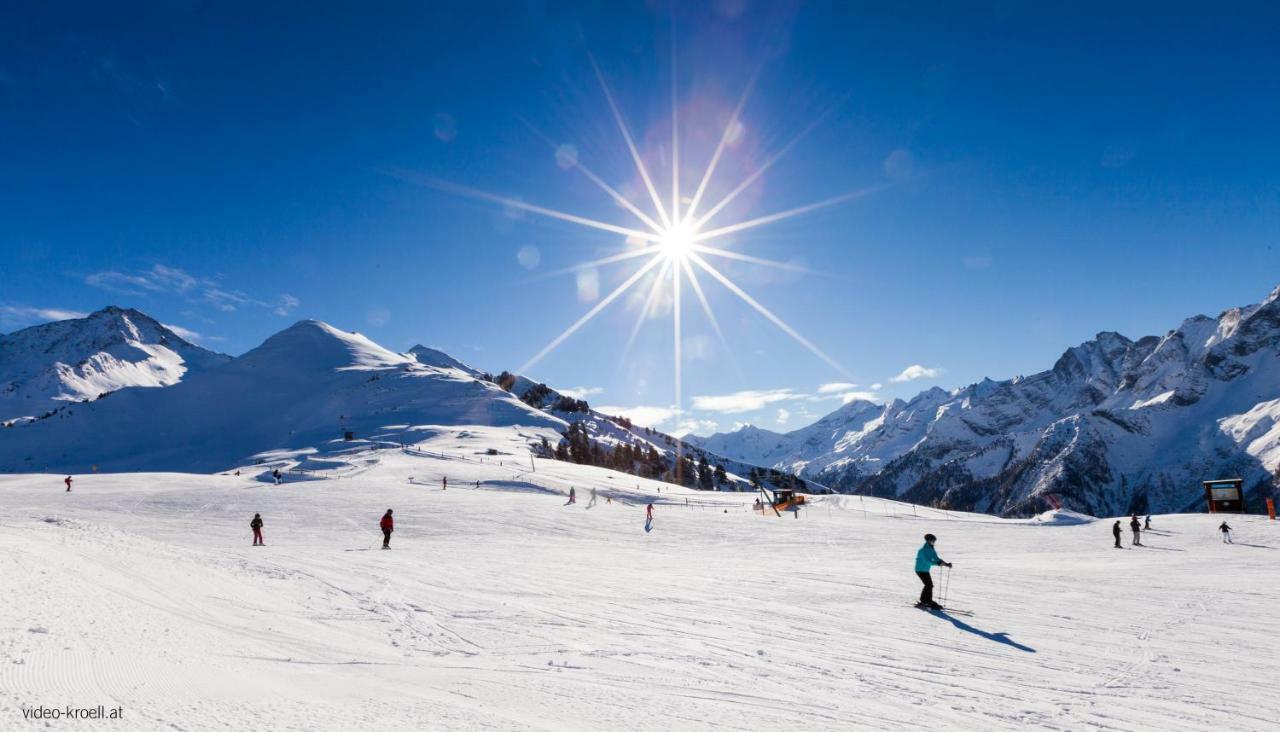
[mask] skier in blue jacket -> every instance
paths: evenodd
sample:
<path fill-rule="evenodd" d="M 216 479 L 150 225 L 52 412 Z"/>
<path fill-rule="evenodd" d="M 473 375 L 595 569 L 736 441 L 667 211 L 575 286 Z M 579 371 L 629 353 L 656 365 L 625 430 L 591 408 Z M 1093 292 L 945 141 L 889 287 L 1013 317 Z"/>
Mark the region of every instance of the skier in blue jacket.
<path fill-rule="evenodd" d="M 942 609 L 942 606 L 935 602 L 932 596 L 933 586 L 930 571 L 934 565 L 953 566 L 939 557 L 934 547 L 937 538 L 932 534 L 925 534 L 925 543 L 917 552 L 915 566 L 916 574 L 924 584 L 917 607 L 931 609 Z"/>

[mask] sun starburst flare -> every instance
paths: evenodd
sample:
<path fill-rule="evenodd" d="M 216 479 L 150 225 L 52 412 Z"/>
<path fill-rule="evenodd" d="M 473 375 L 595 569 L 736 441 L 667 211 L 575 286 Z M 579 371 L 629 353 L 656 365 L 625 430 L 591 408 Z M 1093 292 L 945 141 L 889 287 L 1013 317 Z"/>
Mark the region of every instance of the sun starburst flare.
<path fill-rule="evenodd" d="M 742 113 L 756 83 L 759 71 L 750 78 L 690 199 L 680 197 L 679 143 L 674 49 L 672 52 L 672 82 L 670 207 L 666 207 L 595 56 L 590 57 L 591 65 L 610 112 L 653 209 L 651 215 L 573 157 L 564 167 L 575 169 L 632 215 L 640 226 L 611 223 L 404 171 L 391 171 L 397 178 L 624 237 L 628 246 L 624 251 L 552 272 L 548 276 L 584 271 L 606 265 L 645 260 L 632 274 L 521 366 L 518 373 L 525 373 L 647 276 L 653 278 L 621 356 L 624 362 L 646 320 L 650 318 L 665 287 L 672 309 L 673 359 L 676 412 L 682 411 L 682 333 L 681 290 L 686 281 L 723 349 L 732 357 L 728 342 L 696 273 L 700 270 L 841 375 L 850 376 L 841 365 L 718 269 L 708 258 L 718 258 L 813 275 L 809 269 L 714 246 L 714 240 L 861 198 L 879 189 L 875 186 L 856 189 L 815 202 L 710 228 L 706 225 L 769 170 L 816 125 L 816 121 L 806 126 L 701 215 L 697 214 L 723 155 L 739 124 Z M 552 140 L 527 122 L 532 131 L 554 147 Z"/>

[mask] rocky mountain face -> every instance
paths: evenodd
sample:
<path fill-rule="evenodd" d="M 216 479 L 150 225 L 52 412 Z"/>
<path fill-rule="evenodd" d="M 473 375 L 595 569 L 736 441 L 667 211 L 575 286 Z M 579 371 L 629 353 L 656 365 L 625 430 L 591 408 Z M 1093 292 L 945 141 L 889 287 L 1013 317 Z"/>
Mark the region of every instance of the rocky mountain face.
<path fill-rule="evenodd" d="M 1243 477 L 1251 506 L 1260 508 L 1264 497 L 1274 495 L 1280 462 L 1280 287 L 1260 304 L 1225 311 L 1216 318 L 1193 316 L 1165 335 L 1132 340 L 1111 331 L 1066 351 L 1048 371 L 1004 381 L 987 380 L 950 392 L 932 388 L 911 399 L 882 405 L 853 401 L 808 427 L 784 435 L 751 428 L 701 439 L 698 444 L 713 452 L 795 472 L 836 489 L 1006 515 L 1025 515 L 1056 503 L 1099 516 L 1132 512 L 1201 510 L 1203 503 L 1202 479 Z"/>
<path fill-rule="evenodd" d="M 0 337 L 0 422 L 37 418 L 69 404 L 91 400 L 123 388 L 168 386 L 179 382 L 186 374 L 206 370 L 228 361 L 230 357 L 191 344 L 160 323 L 137 310 L 108 307 L 86 317 L 38 325 Z"/>

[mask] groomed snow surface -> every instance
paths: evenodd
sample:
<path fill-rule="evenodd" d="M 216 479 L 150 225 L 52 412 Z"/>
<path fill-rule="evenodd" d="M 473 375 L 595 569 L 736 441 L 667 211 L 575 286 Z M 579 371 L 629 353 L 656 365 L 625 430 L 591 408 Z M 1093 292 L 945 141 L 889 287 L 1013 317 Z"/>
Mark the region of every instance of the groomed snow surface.
<path fill-rule="evenodd" d="M 237 475 L 129 474 L 78 476 L 69 495 L 57 475 L 1 476 L 0 729 L 441 729 L 650 730 L 697 729 L 1273 729 L 1280 716 L 1279 521 L 1230 516 L 1236 544 L 1221 544 L 1213 515 L 1156 516 L 1143 548 L 1112 549 L 1111 522 L 1064 516 L 1017 522 L 847 496 L 817 498 L 796 518 L 751 512 L 752 495 L 691 493 L 607 471 L 539 459 L 533 475 L 515 429 L 441 430 L 417 453 L 386 449 L 316 463 L 317 471 L 274 487 L 258 467 Z M 938 553 L 954 563 L 950 603 L 975 614 L 950 617 L 914 610 L 913 556 L 925 531 L 939 535 Z M 123 706 L 124 721 L 24 721 L 22 708 Z M 379 518 L 388 507 L 396 509 L 392 551 L 380 551 Z M 248 523 L 256 511 L 264 516 L 266 547 L 251 547 Z M 656 501 L 653 531 L 644 532 L 643 505 Z M 577 488 L 577 505 L 565 505 L 569 486 Z"/>

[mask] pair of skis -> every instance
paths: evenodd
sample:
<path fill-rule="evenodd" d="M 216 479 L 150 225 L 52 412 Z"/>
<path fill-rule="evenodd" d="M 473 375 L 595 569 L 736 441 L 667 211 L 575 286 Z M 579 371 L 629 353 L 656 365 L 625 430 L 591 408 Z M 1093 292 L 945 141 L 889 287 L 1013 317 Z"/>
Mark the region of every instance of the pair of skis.
<path fill-rule="evenodd" d="M 939 606 L 940 607 L 933 607 L 922 605 L 918 603 L 912 603 L 911 606 L 917 609 L 933 612 L 954 615 L 958 615 L 971 617 L 975 614 L 971 611 Z"/>

